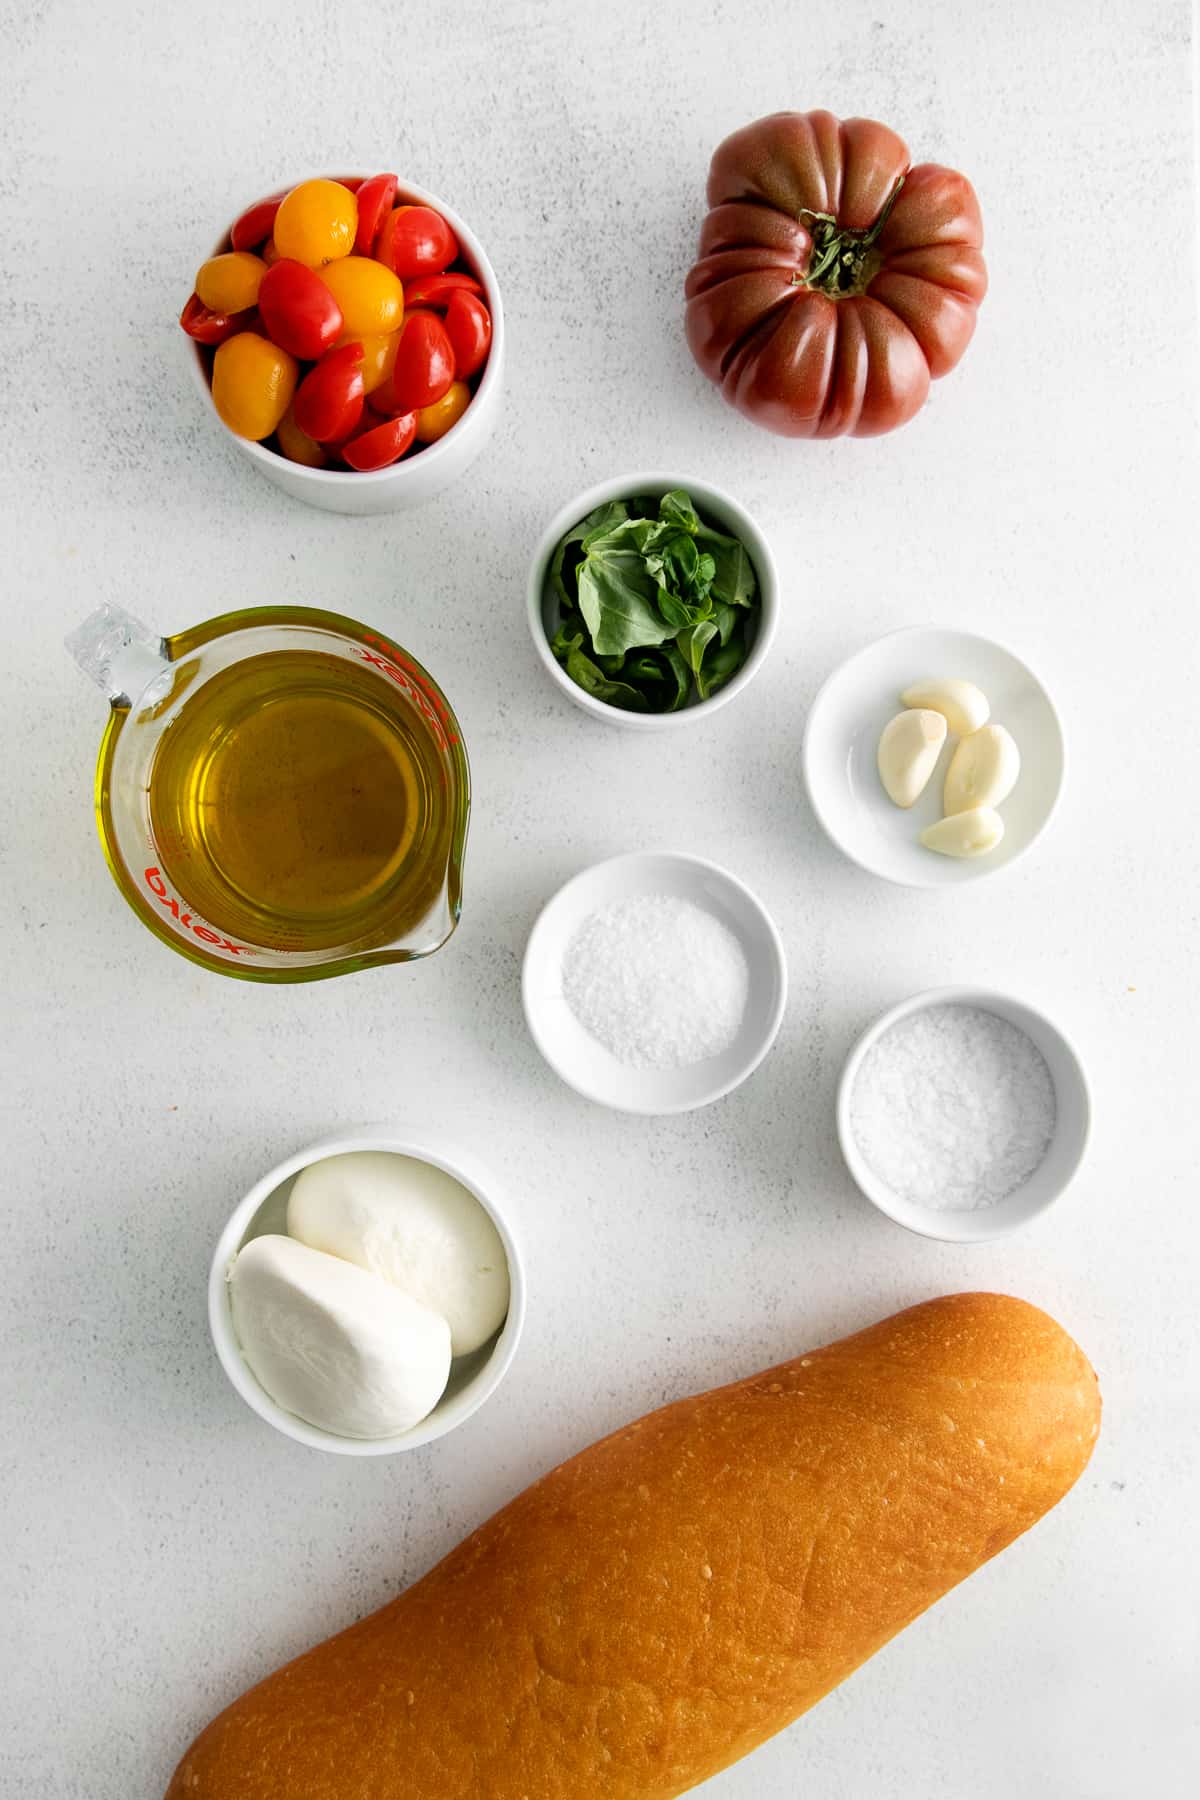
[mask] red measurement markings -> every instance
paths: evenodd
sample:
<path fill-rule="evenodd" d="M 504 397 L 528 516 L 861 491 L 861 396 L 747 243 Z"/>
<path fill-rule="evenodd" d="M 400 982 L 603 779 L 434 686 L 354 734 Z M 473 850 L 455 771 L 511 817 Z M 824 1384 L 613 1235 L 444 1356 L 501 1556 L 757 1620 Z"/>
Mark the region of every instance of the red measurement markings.
<path fill-rule="evenodd" d="M 214 930 L 182 907 L 180 901 L 171 894 L 158 867 L 150 867 L 143 872 L 146 886 L 164 908 L 171 914 L 181 927 L 190 931 L 200 940 L 235 955 L 246 953 L 253 954 L 252 947 L 237 944 Z"/>
<path fill-rule="evenodd" d="M 360 649 L 359 656 L 370 665 L 378 668 L 406 693 L 430 725 L 440 750 L 459 741 L 454 719 L 444 698 L 430 688 L 424 674 L 401 649 L 371 632 L 364 632 L 365 641 L 388 653 L 385 658 Z"/>

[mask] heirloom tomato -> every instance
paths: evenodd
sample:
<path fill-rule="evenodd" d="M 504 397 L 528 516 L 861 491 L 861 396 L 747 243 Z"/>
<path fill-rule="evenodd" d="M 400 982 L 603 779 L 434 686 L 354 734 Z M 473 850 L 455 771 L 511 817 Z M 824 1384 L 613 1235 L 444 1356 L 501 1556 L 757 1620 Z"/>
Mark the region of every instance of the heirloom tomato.
<path fill-rule="evenodd" d="M 979 204 L 968 180 L 954 170 L 932 164 L 911 165 L 907 146 L 889 127 L 863 118 L 841 122 L 828 112 L 774 114 L 736 132 L 718 147 L 711 162 L 698 258 L 687 279 L 687 339 L 697 362 L 729 402 L 758 424 L 794 438 L 882 434 L 908 421 L 922 407 L 931 382 L 956 366 L 972 336 L 987 284 Z"/>

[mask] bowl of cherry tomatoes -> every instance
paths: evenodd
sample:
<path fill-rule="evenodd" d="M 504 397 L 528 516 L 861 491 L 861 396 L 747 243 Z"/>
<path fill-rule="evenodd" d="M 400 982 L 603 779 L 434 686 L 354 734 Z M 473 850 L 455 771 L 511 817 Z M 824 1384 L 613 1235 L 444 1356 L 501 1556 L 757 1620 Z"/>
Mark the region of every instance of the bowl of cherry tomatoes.
<path fill-rule="evenodd" d="M 308 179 L 245 208 L 202 265 L 179 321 L 192 346 L 191 367 L 205 400 L 258 471 L 293 497 L 326 510 L 354 514 L 379 513 L 421 503 L 450 484 L 482 450 L 495 424 L 502 384 L 504 336 L 501 300 L 493 268 L 476 236 L 444 202 L 390 175 Z"/>

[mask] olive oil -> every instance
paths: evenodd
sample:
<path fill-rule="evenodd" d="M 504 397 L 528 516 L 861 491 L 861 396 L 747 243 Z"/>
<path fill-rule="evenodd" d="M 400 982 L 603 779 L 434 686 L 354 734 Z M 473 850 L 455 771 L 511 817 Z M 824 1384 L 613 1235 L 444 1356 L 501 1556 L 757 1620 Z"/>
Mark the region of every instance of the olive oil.
<path fill-rule="evenodd" d="M 280 650 L 247 658 L 213 676 L 184 703 L 157 747 L 148 782 L 150 822 L 164 872 L 213 927 L 255 945 L 294 949 L 366 948 L 396 939 L 421 922 L 442 890 L 455 821 L 437 745 L 411 699 L 364 664 L 316 650 Z"/>

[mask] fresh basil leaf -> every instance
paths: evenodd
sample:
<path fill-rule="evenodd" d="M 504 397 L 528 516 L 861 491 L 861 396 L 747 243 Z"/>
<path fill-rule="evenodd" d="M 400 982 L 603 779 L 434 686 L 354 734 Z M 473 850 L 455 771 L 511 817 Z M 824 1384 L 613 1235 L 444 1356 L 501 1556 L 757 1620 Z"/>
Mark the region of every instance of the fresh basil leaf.
<path fill-rule="evenodd" d="M 727 645 L 736 626 L 740 623 L 742 615 L 738 608 L 726 602 L 713 599 L 711 616 L 717 628 L 721 645 Z"/>
<path fill-rule="evenodd" d="M 565 535 L 556 548 L 550 567 L 551 588 L 564 609 L 573 610 L 577 604 L 577 569 L 582 557 L 582 541 L 593 532 L 601 528 L 610 529 L 628 517 L 626 503 L 619 501 L 609 501 L 591 512 Z"/>
<path fill-rule="evenodd" d="M 691 692 L 692 683 L 691 672 L 675 644 L 666 644 L 660 653 L 665 659 L 675 682 L 674 691 L 669 710 L 674 711 L 678 710 L 686 704 Z"/>
<path fill-rule="evenodd" d="M 702 550 L 711 555 L 714 565 L 712 588 L 715 599 L 743 608 L 750 607 L 757 594 L 757 578 L 748 553 L 740 541 L 702 525 L 697 540 Z"/>
<path fill-rule="evenodd" d="M 699 676 L 706 649 L 718 633 L 718 626 L 711 620 L 702 620 L 680 633 L 677 642 L 680 653 L 693 674 Z"/>
<path fill-rule="evenodd" d="M 551 646 L 553 653 L 563 665 L 570 679 L 584 691 L 604 702 L 626 710 L 643 712 L 651 709 L 646 697 L 630 684 L 610 679 L 583 650 L 584 638 L 582 632 L 570 633 L 564 626 L 556 634 Z"/>
<path fill-rule="evenodd" d="M 694 622 L 691 608 L 670 591 L 663 590 L 658 593 L 657 603 L 659 612 L 670 628 L 672 635 L 690 627 Z"/>
<path fill-rule="evenodd" d="M 689 495 L 683 490 L 674 490 L 662 497 L 658 509 L 660 519 L 689 534 L 695 534 L 700 528 L 700 521 L 694 509 Z"/>
<path fill-rule="evenodd" d="M 597 654 L 617 655 L 635 647 L 659 645 L 676 630 L 663 619 L 655 604 L 659 590 L 635 546 L 624 547 L 616 533 L 593 543 L 578 571 L 579 607 Z"/>
<path fill-rule="evenodd" d="M 708 658 L 697 675 L 697 689 L 701 699 L 706 700 L 736 674 L 746 660 L 747 648 L 739 632 L 728 644 L 720 647 Z"/>
<path fill-rule="evenodd" d="M 625 672 L 631 681 L 636 681 L 646 694 L 652 711 L 677 711 L 687 702 L 691 689 L 691 675 L 675 644 L 665 644 L 658 649 L 639 653 L 628 660 Z"/>
<path fill-rule="evenodd" d="M 627 518 L 617 521 L 598 523 L 583 539 L 583 550 L 585 555 L 598 545 L 609 545 L 625 548 L 634 547 L 645 556 L 652 548 L 664 529 L 655 521 L 638 518 Z"/>
<path fill-rule="evenodd" d="M 705 700 L 740 670 L 747 656 L 746 613 L 757 605 L 757 580 L 748 553 L 739 541 L 700 519 L 686 491 L 676 490 L 659 498 L 637 497 L 597 507 L 565 537 L 552 558 L 551 582 L 560 604 L 571 616 L 554 640 L 553 649 L 573 681 L 607 703 L 639 711 L 674 711 L 695 696 Z"/>

